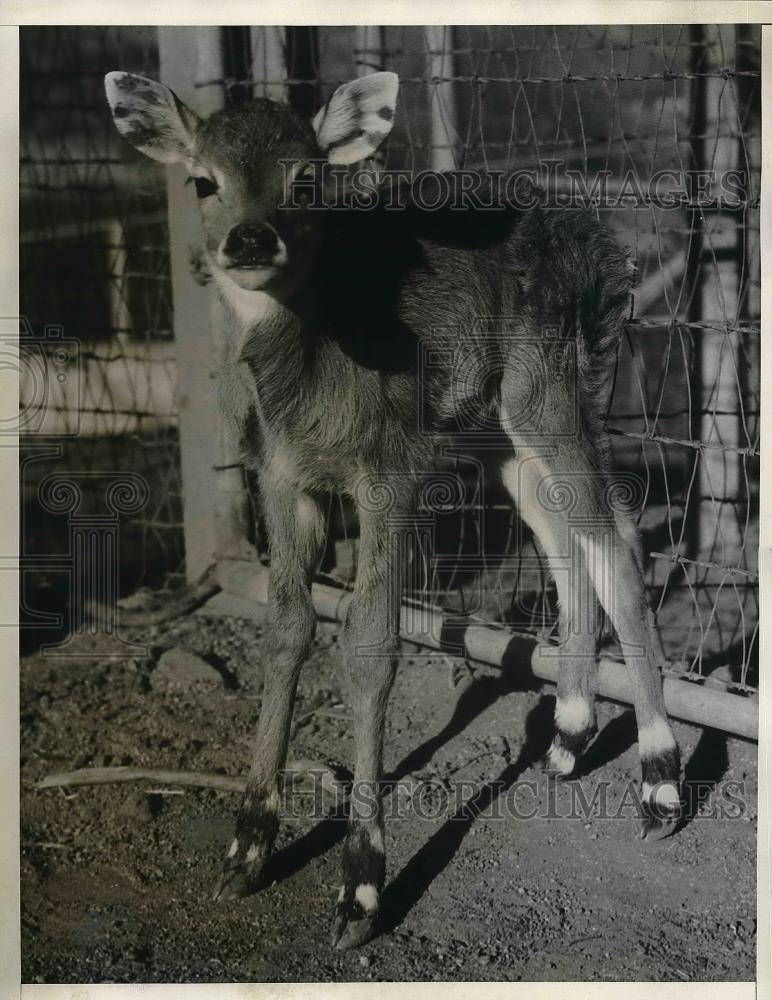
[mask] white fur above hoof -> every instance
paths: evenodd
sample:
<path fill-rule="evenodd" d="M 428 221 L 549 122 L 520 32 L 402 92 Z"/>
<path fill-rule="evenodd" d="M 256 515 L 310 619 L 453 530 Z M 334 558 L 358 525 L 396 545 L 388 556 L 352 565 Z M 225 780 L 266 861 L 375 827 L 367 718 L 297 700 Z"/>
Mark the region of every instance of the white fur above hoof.
<path fill-rule="evenodd" d="M 543 769 L 556 774 L 561 777 L 567 777 L 574 773 L 577 763 L 577 759 L 574 753 L 554 742 L 546 753 L 543 764 Z"/>

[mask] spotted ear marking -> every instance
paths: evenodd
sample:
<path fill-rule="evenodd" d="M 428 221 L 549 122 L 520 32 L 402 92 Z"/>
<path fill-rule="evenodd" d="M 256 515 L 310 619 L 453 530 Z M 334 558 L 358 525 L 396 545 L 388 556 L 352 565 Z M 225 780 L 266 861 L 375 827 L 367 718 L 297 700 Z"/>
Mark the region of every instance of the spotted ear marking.
<path fill-rule="evenodd" d="M 312 122 L 320 147 L 326 154 L 331 163 L 349 165 L 372 155 L 386 138 L 392 129 L 399 84 L 398 76 L 390 72 L 378 72 L 357 79 L 338 88 L 324 107 L 317 113 Z"/>
<path fill-rule="evenodd" d="M 163 163 L 182 162 L 190 169 L 193 162 L 193 148 L 194 134 L 199 118 L 166 86 L 143 76 L 121 72 L 110 72 L 105 77 L 105 92 L 116 128 L 129 143 L 149 157 Z"/>

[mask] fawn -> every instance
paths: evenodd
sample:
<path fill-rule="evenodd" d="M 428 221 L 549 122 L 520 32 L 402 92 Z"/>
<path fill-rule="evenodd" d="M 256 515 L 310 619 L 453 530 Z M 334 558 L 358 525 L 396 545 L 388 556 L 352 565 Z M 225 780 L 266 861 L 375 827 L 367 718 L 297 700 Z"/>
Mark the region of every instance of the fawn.
<path fill-rule="evenodd" d="M 655 839 L 674 831 L 680 816 L 680 761 L 663 702 L 658 645 L 644 590 L 640 540 L 630 515 L 609 501 L 608 443 L 602 429 L 632 272 L 626 255 L 588 212 L 504 206 L 502 211 L 423 209 L 410 187 L 404 208 L 326 209 L 312 203 L 319 180 L 308 180 L 308 163 L 354 164 L 374 154 L 392 128 L 398 93 L 398 76 L 380 71 L 341 86 L 310 123 L 287 106 L 264 98 L 201 118 L 162 84 L 116 71 L 104 81 L 114 123 L 127 141 L 155 161 L 183 164 L 194 182 L 204 227 L 203 268 L 221 296 L 230 329 L 221 375 L 224 404 L 240 431 L 245 466 L 256 473 L 269 536 L 271 588 L 269 638 L 273 669 L 266 671 L 254 758 L 216 898 L 235 898 L 256 888 L 277 831 L 280 787 L 299 672 L 316 632 L 309 585 L 325 539 L 324 496 L 335 490 L 353 496 L 360 523 L 360 550 L 353 598 L 344 627 L 344 675 L 355 717 L 355 786 L 372 791 L 366 808 L 352 795 L 332 941 L 341 949 L 361 944 L 372 934 L 386 874 L 380 793 L 386 706 L 395 671 L 404 562 L 393 542 L 415 509 L 421 480 L 433 466 L 437 435 L 465 408 L 491 411 L 512 447 L 501 474 L 521 517 L 537 537 L 555 577 L 559 600 L 560 664 L 553 737 L 545 765 L 560 775 L 570 775 L 596 731 L 593 681 L 600 607 L 611 617 L 632 677 L 642 773 L 643 835 Z M 485 336 L 478 336 L 481 317 L 511 317 Z M 428 345 L 441 360 L 426 368 L 417 359 Z M 555 502 L 555 484 L 571 497 L 571 508 Z M 387 489 L 389 503 L 372 503 L 373 493 Z M 563 573 L 564 552 L 571 552 L 573 572 Z"/>

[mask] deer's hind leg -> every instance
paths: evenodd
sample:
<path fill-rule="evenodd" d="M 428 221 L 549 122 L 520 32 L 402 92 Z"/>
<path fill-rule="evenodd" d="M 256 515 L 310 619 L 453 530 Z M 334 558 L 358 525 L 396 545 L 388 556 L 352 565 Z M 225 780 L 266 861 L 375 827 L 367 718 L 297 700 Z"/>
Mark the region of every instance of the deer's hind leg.
<path fill-rule="evenodd" d="M 264 671 L 263 692 L 254 753 L 245 792 L 237 817 L 236 829 L 215 894 L 215 899 L 229 899 L 244 895 L 259 887 L 263 867 L 270 853 L 279 825 L 280 779 L 286 760 L 294 701 L 300 670 L 308 654 L 315 632 L 316 621 L 310 594 L 311 575 L 321 555 L 324 540 L 325 518 L 323 509 L 315 497 L 272 476 L 268 468 L 260 474 L 262 501 L 268 533 L 271 562 L 270 573 L 269 617 L 266 632 L 267 655 Z"/>
<path fill-rule="evenodd" d="M 544 761 L 545 768 L 559 777 L 568 777 L 573 774 L 583 753 L 597 732 L 594 690 L 600 611 L 599 603 L 580 548 L 572 537 L 565 519 L 543 504 L 543 471 L 538 450 L 530 444 L 518 447 L 515 457 L 507 461 L 502 468 L 502 477 L 521 517 L 534 533 L 545 553 L 551 574 L 556 583 L 559 605 L 559 646 L 541 648 L 538 655 L 555 657 L 559 660 L 554 736 Z M 559 497 L 560 490 L 553 490 L 553 497 Z"/>
<path fill-rule="evenodd" d="M 543 404 L 536 418 L 516 424 L 508 417 L 506 392 L 518 389 L 504 380 L 502 392 L 502 425 L 514 445 L 515 457 L 504 466 L 504 478 L 525 521 L 531 526 L 548 554 L 560 601 L 561 635 L 570 637 L 559 650 L 560 660 L 555 742 L 550 752 L 560 771 L 567 772 L 571 763 L 571 739 L 579 743 L 590 736 L 594 721 L 591 698 L 591 681 L 595 652 L 587 623 L 594 619 L 598 599 L 615 627 L 630 675 L 637 722 L 642 775 L 642 836 L 658 839 L 674 831 L 680 819 L 680 757 L 665 710 L 659 663 L 641 569 L 640 552 L 632 542 L 630 521 L 616 516 L 610 504 L 608 482 L 591 459 L 590 445 L 578 433 L 569 434 L 558 415 L 566 413 L 566 398 L 558 379 L 544 380 Z M 586 624 L 577 628 L 577 614 Z M 583 586 L 588 577 L 593 587 Z"/>

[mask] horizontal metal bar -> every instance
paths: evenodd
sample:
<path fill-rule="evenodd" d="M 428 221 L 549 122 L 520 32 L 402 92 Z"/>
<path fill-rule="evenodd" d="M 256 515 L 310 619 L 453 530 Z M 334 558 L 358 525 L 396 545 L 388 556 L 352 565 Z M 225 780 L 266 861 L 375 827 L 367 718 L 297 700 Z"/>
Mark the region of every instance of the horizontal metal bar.
<path fill-rule="evenodd" d="M 717 416 L 750 417 L 758 417 L 762 414 L 760 410 L 742 409 L 738 408 L 732 410 L 710 409 L 691 410 L 687 408 L 671 411 L 660 411 L 656 413 L 657 420 L 672 419 L 679 417 L 693 415 L 708 416 Z M 643 414 L 654 416 L 649 410 L 641 410 L 636 413 L 623 414 L 615 413 L 613 419 L 617 422 L 624 420 L 640 420 Z"/>
<path fill-rule="evenodd" d="M 557 683 L 559 664 L 557 647 L 539 643 L 533 635 L 514 632 L 506 627 L 445 616 L 441 610 L 425 606 L 419 608 L 425 628 L 406 628 L 407 621 L 414 627 L 417 606 L 403 602 L 399 633 L 408 641 L 507 670 L 530 673 L 553 684 Z M 754 740 L 758 739 L 758 701 L 666 675 L 663 681 L 663 691 L 668 715 L 696 724 L 719 729 Z M 217 564 L 216 579 L 225 593 L 263 605 L 268 603 L 268 569 L 257 562 L 226 560 Z M 601 658 L 598 664 L 595 689 L 599 695 L 626 704 L 633 704 L 633 687 L 629 672 L 619 662 Z M 353 597 L 353 593 L 315 582 L 312 588 L 313 605 L 319 617 L 342 622 Z"/>
<path fill-rule="evenodd" d="M 758 581 L 759 577 L 757 573 L 742 568 L 723 565 L 716 563 L 691 559 L 675 554 L 669 554 L 652 551 L 649 554 L 651 558 L 663 560 L 676 564 L 719 571 L 723 573 L 742 576 L 752 581 Z"/>
<path fill-rule="evenodd" d="M 487 83 L 528 84 L 562 84 L 608 82 L 633 82 L 714 79 L 727 80 L 740 77 L 760 78 L 760 71 L 746 70 L 722 70 L 717 72 L 695 73 L 675 73 L 667 71 L 657 74 L 602 74 L 593 76 L 575 75 L 568 73 L 561 76 L 519 77 L 514 75 L 504 76 L 464 75 L 400 76 L 400 84 L 433 85 L 448 83 L 465 83 L 477 85 Z M 240 79 L 228 77 L 219 77 L 196 82 L 196 88 L 215 86 L 228 87 L 252 83 L 251 79 Z M 349 82 L 347 78 L 331 78 L 315 81 L 324 84 L 341 84 Z M 302 78 L 286 78 L 281 82 L 287 85 L 307 84 L 309 80 Z"/>
<path fill-rule="evenodd" d="M 153 411 L 139 411 L 141 410 L 89 407 L 69 408 L 65 407 L 51 406 L 41 403 L 30 402 L 23 404 L 25 412 L 31 411 L 58 414 L 78 414 L 133 417 L 137 419 L 160 419 L 168 421 L 176 420 L 178 415 L 174 413 L 160 413 Z"/>
<path fill-rule="evenodd" d="M 710 319 L 702 321 L 685 321 L 674 318 L 646 319 L 636 317 L 625 321 L 625 326 L 653 328 L 685 327 L 691 329 L 705 329 L 726 334 L 735 333 L 746 335 L 760 336 L 760 327 L 752 326 L 733 325 L 729 323 L 725 323 L 717 319 Z"/>
<path fill-rule="evenodd" d="M 160 209 L 156 211 L 133 214 L 127 211 L 125 215 L 113 214 L 95 219 L 82 219 L 77 222 L 59 222 L 52 218 L 47 225 L 30 228 L 23 228 L 20 237 L 20 243 L 24 244 L 40 242 L 50 243 L 52 238 L 63 240 L 68 239 L 80 239 L 85 235 L 100 235 L 106 240 L 110 239 L 109 230 L 115 227 L 134 229 L 144 226 L 157 225 L 167 225 L 167 212 Z M 108 247 L 108 243 L 98 245 Z"/>
<path fill-rule="evenodd" d="M 157 364 L 176 364 L 176 354 L 172 354 L 168 356 L 157 357 L 149 353 L 145 354 L 140 353 L 126 354 L 101 355 L 90 351 L 81 351 L 79 355 L 79 361 L 88 360 L 95 361 L 99 363 L 111 364 L 120 361 L 125 361 L 138 362 L 144 365 Z M 155 343 L 161 342 L 160 337 Z M 168 342 L 168 337 L 163 339 Z"/>
<path fill-rule="evenodd" d="M 606 432 L 613 435 L 649 442 L 687 447 L 697 451 L 710 450 L 750 457 L 759 457 L 760 451 L 753 447 L 742 448 L 694 440 L 679 439 L 647 432 L 638 432 L 626 431 L 620 428 L 607 427 Z"/>

